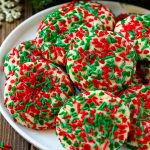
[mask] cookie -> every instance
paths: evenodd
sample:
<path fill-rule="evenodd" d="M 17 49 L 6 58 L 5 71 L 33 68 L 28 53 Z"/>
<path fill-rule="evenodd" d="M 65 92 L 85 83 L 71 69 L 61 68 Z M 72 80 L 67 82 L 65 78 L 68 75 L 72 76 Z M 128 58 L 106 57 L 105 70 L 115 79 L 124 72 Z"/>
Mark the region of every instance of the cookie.
<path fill-rule="evenodd" d="M 49 30 L 49 25 L 40 32 L 39 37 L 36 38 L 38 44 L 37 45 L 41 51 L 42 55 L 44 58 L 49 60 L 53 62 L 54 63 L 61 65 L 66 65 L 66 53 L 69 49 L 70 43 L 71 43 L 73 39 L 72 35 L 71 37 L 69 36 L 76 32 L 78 28 L 80 26 L 76 24 L 75 23 L 75 27 L 72 27 L 65 32 L 64 34 L 57 32 L 57 30 L 53 31 L 54 30 Z M 101 23 L 94 15 L 90 14 L 85 10 L 84 11 L 88 19 L 88 15 L 86 14 L 89 14 L 90 20 L 88 21 L 83 21 L 84 20 L 86 19 L 81 19 L 81 20 L 86 23 L 83 23 L 90 28 L 93 28 L 94 26 L 98 27 Z M 92 15 L 92 19 L 91 17 Z M 73 15 L 74 17 L 74 14 Z M 88 23 L 89 22 L 91 23 Z"/>
<path fill-rule="evenodd" d="M 44 41 L 40 38 L 39 40 L 38 38 L 36 39 L 38 44 L 39 49 L 41 50 L 41 54 L 45 59 L 49 60 L 54 63 L 57 64 L 64 66 L 66 66 L 67 59 L 66 58 L 66 54 L 71 48 L 72 50 L 72 44 L 73 46 L 75 42 L 76 43 L 77 38 L 81 38 L 85 36 L 87 34 L 91 36 L 92 36 L 94 31 L 99 30 L 100 30 L 99 26 L 97 21 L 94 21 L 95 25 L 92 25 L 90 21 L 90 23 L 87 23 L 87 22 L 82 25 L 77 28 L 79 29 L 73 30 L 71 29 L 67 32 L 66 32 L 65 36 L 60 35 L 57 39 L 55 43 L 51 42 L 42 42 Z"/>
<path fill-rule="evenodd" d="M 9 51 L 7 55 L 5 56 L 4 65 L 4 71 L 6 76 L 12 71 L 16 69 L 21 64 L 28 62 L 33 62 L 42 58 L 40 54 L 40 52 L 36 45 L 36 41 L 34 40 L 30 40 L 28 41 L 22 42 L 16 46 L 16 47 Z"/>
<path fill-rule="evenodd" d="M 140 150 L 149 150 L 150 148 L 150 86 L 146 86 L 142 85 L 140 86 L 136 86 L 127 90 L 121 94 L 120 98 L 122 99 L 126 106 L 128 106 L 131 113 L 130 117 L 131 121 L 131 128 L 129 134 L 129 136 L 127 142 L 128 145 L 135 147 L 135 149 Z"/>
<path fill-rule="evenodd" d="M 83 8 L 87 10 L 98 18 L 103 24 L 103 28 L 104 30 L 108 30 L 113 31 L 115 26 L 115 18 L 113 14 L 109 8 L 99 3 L 80 1 L 76 3 L 75 4 L 76 7 L 81 5 Z"/>
<path fill-rule="evenodd" d="M 46 17 L 44 21 L 42 21 L 37 33 L 37 37 L 36 38 L 38 42 L 38 47 L 41 48 L 42 53 L 44 58 L 48 59 L 54 63 L 61 65 L 66 65 L 66 58 L 65 56 L 67 51 L 69 51 L 69 46 L 72 41 L 73 43 L 74 36 L 70 36 L 70 34 L 76 33 L 78 28 L 83 24 L 91 28 L 95 27 L 93 28 L 106 29 L 104 28 L 110 29 L 114 28 L 115 20 L 112 13 L 106 7 L 99 4 L 87 2 L 72 2 L 68 4 L 67 4 L 61 8 L 53 12 Z M 105 14 L 103 13 L 108 12 Z"/>
<path fill-rule="evenodd" d="M 125 38 L 131 42 L 136 50 L 138 58 L 138 60 L 146 60 L 150 61 L 150 42 L 149 38 L 150 30 L 150 15 L 148 14 L 146 15 L 131 15 L 125 19 L 121 21 L 118 22 L 115 27 L 115 31 L 121 33 Z"/>
<path fill-rule="evenodd" d="M 81 1 L 77 1 L 77 2 L 74 1 L 67 4 L 62 6 L 62 7 L 46 16 L 46 17 L 41 23 L 38 30 L 38 34 L 42 34 L 40 32 L 46 27 L 47 29 L 49 25 L 49 30 L 53 30 L 58 32 L 59 33 L 63 33 L 69 29 L 69 28 L 74 26 L 75 25 L 80 24 L 80 25 L 86 21 L 87 22 L 92 21 L 90 20 L 94 18 L 94 16 L 101 22 L 100 24 L 101 28 L 108 30 L 113 30 L 115 25 L 115 18 L 113 14 L 107 7 L 102 5 L 102 4 L 90 2 Z M 49 32 L 50 34 L 50 31 Z"/>
<path fill-rule="evenodd" d="M 73 49 L 68 52 L 66 56 L 67 56 L 67 65 L 66 67 L 71 79 L 75 85 L 76 85 L 81 89 L 88 91 L 93 89 L 108 90 L 108 91 L 116 93 L 120 91 L 131 83 L 131 77 L 135 72 L 135 62 L 136 64 L 135 55 L 135 50 L 133 49 L 131 44 L 125 39 L 119 35 L 110 31 L 97 31 L 92 37 L 90 36 L 86 36 L 84 37 L 75 44 L 74 45 Z"/>
<path fill-rule="evenodd" d="M 55 118 L 59 111 L 60 107 L 64 104 L 65 100 L 72 96 L 74 92 L 73 91 L 70 79 L 60 68 L 55 65 L 50 63 L 43 60 L 24 63 L 17 67 L 16 70 L 10 72 L 6 80 L 4 95 L 4 103 L 9 112 L 15 121 L 25 126 L 33 129 L 40 130 L 51 128 L 55 126 Z"/>
<path fill-rule="evenodd" d="M 78 149 L 87 150 L 115 150 L 122 146 L 126 139 L 129 131 L 130 122 L 129 115 L 130 115 L 128 107 L 123 104 L 120 98 L 112 95 L 111 93 L 100 90 L 95 91 L 90 91 L 82 93 L 73 97 L 69 99 L 61 109 L 56 119 L 56 132 L 60 141 L 64 147 L 68 150 L 80 150 Z"/>
<path fill-rule="evenodd" d="M 89 23 L 94 24 L 95 21 L 98 21 L 100 26 L 102 26 L 102 22 L 92 14 L 88 12 L 89 11 L 83 9 L 83 7 L 77 7 L 79 8 L 74 8 L 74 9 L 69 11 L 68 13 L 63 16 L 64 15 L 59 14 L 59 18 L 58 16 L 56 17 L 61 19 L 55 19 L 55 15 L 57 11 L 62 11 L 60 10 L 56 10 L 56 12 L 52 12 L 52 14 L 48 15 L 44 21 L 44 24 L 43 21 L 41 26 L 40 24 L 40 26 L 37 33 L 37 37 L 42 38 L 44 42 L 51 42 L 55 43 L 55 40 L 60 36 L 59 34 L 63 35 L 66 32 L 71 28 L 77 29 L 79 25 L 80 25 L 86 22 L 91 22 Z M 55 20 L 55 23 L 52 22 Z"/>

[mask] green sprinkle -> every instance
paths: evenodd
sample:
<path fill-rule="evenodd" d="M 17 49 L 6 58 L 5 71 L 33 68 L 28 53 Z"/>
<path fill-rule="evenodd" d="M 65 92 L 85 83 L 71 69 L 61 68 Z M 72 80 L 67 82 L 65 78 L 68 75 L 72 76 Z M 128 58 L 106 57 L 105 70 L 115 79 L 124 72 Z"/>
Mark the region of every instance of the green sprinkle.
<path fill-rule="evenodd" d="M 108 59 L 113 58 L 115 57 L 115 53 L 114 55 L 110 55 L 102 58 L 104 60 Z"/>
<path fill-rule="evenodd" d="M 104 110 L 104 108 L 107 104 L 108 103 L 104 102 L 99 106 L 98 110 Z"/>
<path fill-rule="evenodd" d="M 109 79 L 112 80 L 115 76 L 115 75 L 112 71 L 109 75 Z"/>
<path fill-rule="evenodd" d="M 110 44 L 115 43 L 118 41 L 109 34 L 107 38 L 106 37 L 107 40 Z"/>
<path fill-rule="evenodd" d="M 18 117 L 18 114 L 14 114 L 13 113 L 12 118 L 14 118 Z"/>
<path fill-rule="evenodd" d="M 150 22 L 146 22 L 142 25 L 145 27 L 149 28 L 150 26 Z"/>
<path fill-rule="evenodd" d="M 94 58 L 95 56 L 95 54 L 91 54 L 93 55 L 90 55 L 90 59 Z"/>
<path fill-rule="evenodd" d="M 101 91 L 99 94 L 99 96 L 103 96 L 104 94 L 105 93 Z"/>
<path fill-rule="evenodd" d="M 94 93 L 90 95 L 89 94 L 88 98 L 91 98 L 97 94 Z"/>
<path fill-rule="evenodd" d="M 94 85 L 91 81 L 90 84 L 86 87 L 89 88 L 93 87 L 93 85 Z"/>
<path fill-rule="evenodd" d="M 148 46 L 149 38 L 144 38 L 144 44 L 142 48 L 140 49 L 142 50 L 146 49 L 146 48 L 150 46 Z"/>
<path fill-rule="evenodd" d="M 87 133 L 90 133 L 90 127 L 89 126 L 85 126 L 84 129 Z"/>

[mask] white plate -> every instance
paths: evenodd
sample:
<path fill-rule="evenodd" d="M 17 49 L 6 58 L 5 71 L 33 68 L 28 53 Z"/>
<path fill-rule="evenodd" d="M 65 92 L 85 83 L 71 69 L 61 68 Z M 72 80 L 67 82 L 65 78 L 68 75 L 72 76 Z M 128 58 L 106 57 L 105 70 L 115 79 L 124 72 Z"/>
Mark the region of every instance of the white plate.
<path fill-rule="evenodd" d="M 8 112 L 4 106 L 3 101 L 4 81 L 4 75 L 1 69 L 0 70 L 0 111 L 12 127 L 23 137 L 28 141 L 33 144 L 37 147 L 43 150 L 64 150 L 57 138 L 54 130 L 40 131 L 35 131 L 24 127 L 14 122 L 10 116 Z M 0 68 L 2 68 L 3 64 L 3 60 L 8 51 L 14 47 L 19 43 L 22 41 L 29 40 L 34 38 L 38 27 L 41 20 L 49 13 L 60 7 L 61 5 L 53 7 L 40 12 L 31 17 L 22 23 L 11 32 L 5 40 L 1 46 L 0 51 Z M 110 2 L 106 1 L 104 2 L 100 2 L 107 6 L 112 10 L 115 15 L 117 15 L 121 13 L 138 13 L 143 14 L 150 13 L 150 11 L 142 8 L 138 7 L 132 5 L 120 4 L 116 2 Z M 121 148 L 122 150 L 124 149 L 125 150 L 125 148 Z"/>

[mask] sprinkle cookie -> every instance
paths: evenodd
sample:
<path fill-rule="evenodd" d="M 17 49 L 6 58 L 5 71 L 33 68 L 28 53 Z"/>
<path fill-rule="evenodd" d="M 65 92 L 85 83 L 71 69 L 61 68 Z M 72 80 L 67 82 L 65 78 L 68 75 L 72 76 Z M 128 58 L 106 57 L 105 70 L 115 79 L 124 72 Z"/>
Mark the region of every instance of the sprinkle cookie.
<path fill-rule="evenodd" d="M 99 3 L 88 2 L 82 1 L 78 1 L 80 2 L 75 3 L 76 8 L 79 4 L 80 7 L 80 5 L 85 9 L 87 10 L 98 18 L 103 24 L 103 29 L 111 31 L 113 31 L 115 26 L 115 18 L 113 14 L 110 9 L 105 6 Z"/>
<path fill-rule="evenodd" d="M 67 13 L 67 14 L 63 16 L 59 16 L 60 19 L 56 19 L 56 22 L 54 23 L 52 23 L 55 17 L 53 19 L 53 17 L 56 13 L 57 12 L 52 12 L 52 14 L 48 15 L 45 20 L 43 24 L 41 25 L 40 26 L 38 30 L 37 37 L 41 38 L 45 41 L 43 42 L 51 42 L 55 43 L 55 40 L 60 36 L 64 34 L 71 28 L 75 29 L 74 30 L 78 28 L 79 26 L 80 25 L 86 22 L 90 22 L 91 24 L 91 25 L 95 23 L 95 21 L 98 21 L 101 26 L 103 25 L 101 21 L 92 14 L 85 10 L 81 7 L 77 8 L 75 8 Z M 60 10 L 55 10 L 58 11 Z M 45 23 L 46 21 L 46 25 Z"/>
<path fill-rule="evenodd" d="M 51 128 L 55 126 L 54 119 L 55 121 L 55 117 L 58 113 L 60 108 L 64 103 L 66 99 L 73 95 L 73 90 L 68 76 L 58 67 L 53 64 L 51 64 L 42 60 L 41 61 L 24 63 L 17 67 L 15 71 L 11 71 L 6 79 L 4 98 L 4 103 L 7 108 L 15 121 L 27 127 L 34 129 L 39 129 L 39 130 Z"/>
<path fill-rule="evenodd" d="M 131 121 L 131 128 L 129 134 L 128 141 L 127 139 L 127 144 L 131 146 L 135 147 L 135 150 L 149 150 L 150 148 L 150 86 L 146 86 L 142 85 L 144 86 L 136 86 L 132 88 L 128 89 L 124 92 L 122 93 L 120 97 L 127 106 L 128 106 L 131 113 L 130 117 Z"/>
<path fill-rule="evenodd" d="M 21 43 L 14 48 L 6 55 L 4 63 L 4 71 L 6 75 L 6 76 L 10 73 L 8 72 L 15 70 L 19 65 L 24 63 L 27 62 L 33 62 L 39 59 L 41 59 L 40 52 L 37 48 L 36 45 L 36 41 L 34 40 L 29 40 L 31 41 L 26 41 Z"/>
<path fill-rule="evenodd" d="M 125 19 L 121 21 L 120 21 L 116 24 L 115 31 L 120 33 L 135 46 L 133 47 L 135 48 L 138 55 L 137 55 L 139 60 L 146 60 L 150 61 L 150 42 L 149 38 L 150 30 L 150 15 L 148 14 L 146 15 L 131 15 Z"/>
<path fill-rule="evenodd" d="M 49 60 L 57 64 L 62 65 L 66 65 L 66 56 L 65 58 L 66 53 L 69 49 L 70 43 L 72 42 L 73 38 L 73 32 L 74 34 L 76 33 L 79 26 L 78 24 L 75 24 L 75 26 L 73 26 L 70 28 L 68 29 L 66 26 L 66 32 L 62 34 L 61 31 L 56 30 L 54 31 L 49 29 L 48 30 L 49 26 L 48 24 L 46 28 L 45 26 L 40 33 L 39 35 L 40 36 L 36 38 L 38 44 L 37 45 L 41 51 L 42 55 L 44 58 Z M 100 27 L 99 27 L 101 23 L 94 15 L 88 13 L 88 11 L 84 10 L 84 15 L 81 16 L 86 16 L 86 18 L 82 19 L 82 23 L 84 23 L 87 28 L 96 28 L 100 29 Z M 72 16 L 74 16 L 74 13 L 72 13 Z M 64 22 L 66 22 L 65 19 L 66 19 L 65 17 Z M 81 10 L 82 12 L 82 9 Z"/>
<path fill-rule="evenodd" d="M 55 11 L 48 15 L 44 21 L 42 21 L 37 34 L 38 47 L 41 48 L 42 54 L 43 57 L 50 60 L 55 63 L 59 64 L 60 65 L 66 65 L 66 59 L 65 57 L 66 53 L 69 49 L 69 45 L 72 41 L 73 39 L 72 35 L 70 38 L 70 33 L 76 33 L 79 26 L 83 24 L 85 24 L 90 28 L 97 27 L 100 29 L 110 29 L 114 28 L 115 20 L 112 13 L 106 7 L 99 4 L 87 2 L 72 2 Z M 103 13 L 108 12 L 105 14 Z"/>
<path fill-rule="evenodd" d="M 114 17 L 112 12 L 105 6 L 102 6 L 104 5 L 98 3 L 86 2 L 83 1 L 75 2 L 74 1 L 64 5 L 59 9 L 49 14 L 41 23 L 38 30 L 38 34 L 43 34 L 41 33 L 40 33 L 45 27 L 48 28 L 47 25 L 48 25 L 50 30 L 54 30 L 60 33 L 64 33 L 63 32 L 68 30 L 71 27 L 75 25 L 84 23 L 86 21 L 92 21 L 88 19 L 91 19 L 90 16 L 93 18 L 94 15 L 101 23 L 101 26 L 103 29 L 112 30 L 114 29 L 115 23 L 115 17 Z"/>
<path fill-rule="evenodd" d="M 91 36 L 93 36 L 94 31 L 100 30 L 99 23 L 96 21 L 94 21 L 94 25 L 92 25 L 90 21 L 90 23 L 87 23 L 87 22 L 82 25 L 77 28 L 79 29 L 73 30 L 73 28 L 72 28 L 66 32 L 65 36 L 60 35 L 57 39 L 55 43 L 51 42 L 42 42 L 44 41 L 40 38 L 39 40 L 37 37 L 37 42 L 39 46 L 38 46 L 41 51 L 41 55 L 46 59 L 52 61 L 54 63 L 65 66 L 67 61 L 66 57 L 66 53 L 70 50 L 76 41 L 80 40 L 87 34 Z"/>
<path fill-rule="evenodd" d="M 111 93 L 98 90 L 96 91 L 90 91 L 82 93 L 68 100 L 68 101 L 61 109 L 56 119 L 56 132 L 60 141 L 64 147 L 68 150 L 115 150 L 119 148 L 124 142 L 127 138 L 130 123 L 129 116 L 129 109 L 123 104 L 121 99 L 112 95 Z"/>
<path fill-rule="evenodd" d="M 131 83 L 131 76 L 134 74 L 135 70 L 135 52 L 131 45 L 128 42 L 128 41 L 119 35 L 110 31 L 97 31 L 97 33 L 93 37 L 89 36 L 83 37 L 83 39 L 78 42 L 79 43 L 74 44 L 73 50 L 70 50 L 67 55 L 67 70 L 69 74 L 71 79 L 74 83 L 76 85 L 80 88 L 87 91 L 90 90 L 95 89 L 99 89 L 106 90 L 117 93 L 123 89 L 123 86 L 126 86 Z"/>

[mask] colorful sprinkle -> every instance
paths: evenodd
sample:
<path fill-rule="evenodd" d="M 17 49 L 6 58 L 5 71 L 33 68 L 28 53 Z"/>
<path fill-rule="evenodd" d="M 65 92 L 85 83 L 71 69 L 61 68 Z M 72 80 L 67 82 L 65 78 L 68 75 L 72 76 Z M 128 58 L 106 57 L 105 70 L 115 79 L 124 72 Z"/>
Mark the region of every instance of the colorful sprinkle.
<path fill-rule="evenodd" d="M 132 43 L 136 51 L 138 58 L 138 60 L 145 60 L 150 61 L 150 42 L 149 38 L 150 32 L 150 18 L 149 14 L 145 15 L 131 15 L 123 20 L 120 21 L 116 24 L 115 31 L 118 32 L 123 35 L 126 39 Z"/>
<path fill-rule="evenodd" d="M 129 44 L 127 40 L 117 34 L 110 31 L 97 31 L 97 33 L 96 34 L 93 30 L 93 34 L 91 37 L 91 35 L 84 37 L 77 42 L 76 43 L 77 47 L 75 47 L 67 53 L 67 69 L 71 79 L 75 85 L 79 87 L 80 89 L 87 90 L 99 89 L 106 90 L 117 93 L 123 89 L 123 86 L 128 85 L 131 83 L 131 77 L 135 72 L 135 67 L 136 61 L 135 52 L 131 45 Z M 83 42 L 86 44 L 82 45 L 82 43 Z M 76 38 L 78 38 L 77 35 Z"/>
<path fill-rule="evenodd" d="M 136 150 L 149 150 L 150 148 L 150 86 L 146 86 L 142 85 L 140 86 L 136 86 L 128 89 L 121 94 L 120 97 L 122 99 L 126 106 L 128 106 L 130 111 L 131 126 L 127 142 L 126 141 L 127 145 L 131 145 L 131 149 L 134 147 L 138 149 Z"/>
<path fill-rule="evenodd" d="M 127 137 L 129 130 L 130 123 L 129 116 L 129 109 L 123 104 L 121 99 L 112 95 L 111 93 L 99 90 L 95 91 L 91 91 L 82 93 L 73 97 L 69 99 L 61 109 L 56 119 L 56 131 L 59 139 L 63 146 L 67 149 L 73 150 L 77 149 L 90 150 L 96 150 L 100 149 L 105 150 L 109 149 L 112 150 L 116 150 L 122 146 Z M 85 99 L 84 104 L 80 101 Z M 111 103 L 111 108 L 110 106 Z"/>
<path fill-rule="evenodd" d="M 5 89 L 4 96 L 4 103 L 7 108 L 15 121 L 29 128 L 42 130 L 43 129 L 51 128 L 55 126 L 55 118 L 59 111 L 61 106 L 64 104 L 65 100 L 72 96 L 74 93 L 72 87 L 71 82 L 68 76 L 58 67 L 50 63 L 43 60 L 32 62 L 28 62 L 16 67 L 16 70 L 11 71 L 6 79 Z M 17 78 L 16 75 L 14 75 L 17 74 Z"/>

